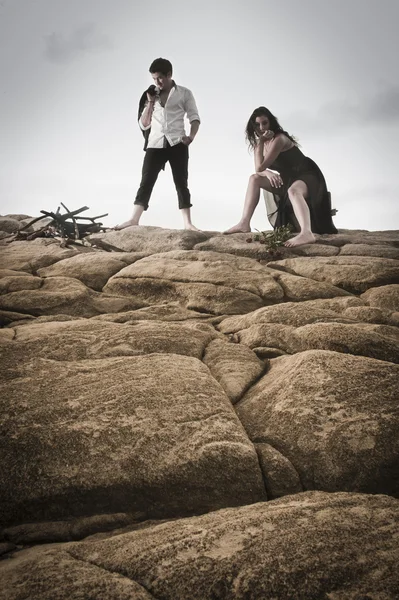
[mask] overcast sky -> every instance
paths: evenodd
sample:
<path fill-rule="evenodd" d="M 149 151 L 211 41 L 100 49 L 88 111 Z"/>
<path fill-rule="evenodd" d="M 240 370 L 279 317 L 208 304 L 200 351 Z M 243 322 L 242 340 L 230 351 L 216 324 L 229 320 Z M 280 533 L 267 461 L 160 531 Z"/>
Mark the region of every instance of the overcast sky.
<path fill-rule="evenodd" d="M 192 220 L 200 229 L 223 230 L 239 220 L 249 174 L 253 173 L 253 158 L 245 146 L 244 128 L 253 109 L 263 104 L 277 115 L 283 127 L 298 138 L 303 152 L 315 160 L 325 174 L 335 208 L 339 209 L 335 222 L 338 228 L 365 229 L 399 229 L 397 166 L 399 126 L 398 0 L 245 0 L 167 0 L 0 0 L 0 212 L 37 215 L 41 209 L 55 210 L 62 201 L 72 210 L 87 204 L 89 217 L 108 212 L 107 225 L 113 225 L 129 217 L 141 174 L 143 138 L 136 121 L 138 99 L 152 80 L 147 68 L 155 57 L 167 57 L 174 65 L 174 79 L 194 92 L 202 122 L 197 138 L 190 147 L 189 186 L 193 197 Z M 142 224 L 178 228 L 183 226 L 169 166 L 160 175 Z M 270 229 L 262 202 L 253 221 L 253 228 Z"/>

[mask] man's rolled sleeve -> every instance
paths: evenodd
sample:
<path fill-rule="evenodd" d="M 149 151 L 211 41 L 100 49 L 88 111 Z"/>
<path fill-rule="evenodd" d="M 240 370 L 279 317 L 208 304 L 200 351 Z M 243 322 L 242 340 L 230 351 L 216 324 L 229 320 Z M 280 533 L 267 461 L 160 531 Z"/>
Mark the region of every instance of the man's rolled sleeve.
<path fill-rule="evenodd" d="M 151 128 L 151 124 L 147 125 L 149 126 L 144 126 L 141 121 L 141 117 L 140 117 L 138 122 L 139 124 L 139 128 L 140 126 L 141 130 L 145 131 Z"/>
<path fill-rule="evenodd" d="M 187 89 L 186 88 L 185 108 L 188 120 L 191 124 L 194 120 L 200 122 L 200 119 L 198 111 L 194 97 L 191 91 Z"/>

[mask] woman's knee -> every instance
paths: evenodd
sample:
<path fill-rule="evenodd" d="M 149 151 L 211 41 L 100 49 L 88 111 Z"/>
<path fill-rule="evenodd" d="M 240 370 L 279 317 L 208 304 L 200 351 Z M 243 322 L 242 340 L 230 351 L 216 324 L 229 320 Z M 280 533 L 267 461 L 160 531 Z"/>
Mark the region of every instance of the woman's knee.
<path fill-rule="evenodd" d="M 306 184 L 305 184 L 301 182 L 296 182 L 291 185 L 287 191 L 289 199 L 292 201 L 305 198 L 307 194 L 307 189 Z"/>
<path fill-rule="evenodd" d="M 249 183 L 253 185 L 257 185 L 260 186 L 260 184 L 262 177 L 257 173 L 255 173 L 251 175 L 249 179 Z"/>

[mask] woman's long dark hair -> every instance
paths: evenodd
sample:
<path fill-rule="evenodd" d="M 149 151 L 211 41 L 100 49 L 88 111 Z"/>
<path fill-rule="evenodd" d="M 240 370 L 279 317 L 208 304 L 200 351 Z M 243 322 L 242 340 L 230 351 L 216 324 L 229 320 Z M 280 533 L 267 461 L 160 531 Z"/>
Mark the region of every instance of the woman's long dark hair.
<path fill-rule="evenodd" d="M 270 128 L 275 134 L 279 133 L 283 133 L 287 137 L 297 146 L 299 145 L 295 137 L 289 134 L 283 129 L 279 123 L 277 118 L 265 107 L 261 106 L 253 111 L 247 124 L 245 132 L 247 141 L 251 149 L 255 148 L 257 144 L 257 140 L 259 136 L 258 130 L 256 126 L 256 118 L 262 116 L 266 116 L 269 120 L 270 124 Z"/>

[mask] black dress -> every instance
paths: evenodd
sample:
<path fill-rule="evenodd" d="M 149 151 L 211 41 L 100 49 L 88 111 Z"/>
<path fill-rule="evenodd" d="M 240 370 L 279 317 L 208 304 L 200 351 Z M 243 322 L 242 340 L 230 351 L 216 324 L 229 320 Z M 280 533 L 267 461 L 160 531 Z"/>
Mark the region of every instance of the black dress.
<path fill-rule="evenodd" d="M 292 205 L 288 195 L 288 190 L 294 181 L 301 180 L 306 183 L 308 190 L 308 195 L 306 199 L 310 212 L 312 233 L 338 233 L 332 221 L 331 204 L 331 199 L 324 176 L 317 164 L 311 159 L 305 156 L 297 146 L 293 146 L 290 150 L 281 152 L 269 168 L 279 172 L 283 181 L 283 186 L 278 195 L 274 192 L 274 209 L 268 205 L 268 218 L 274 228 L 291 224 L 299 232 L 299 227 L 293 211 Z"/>

